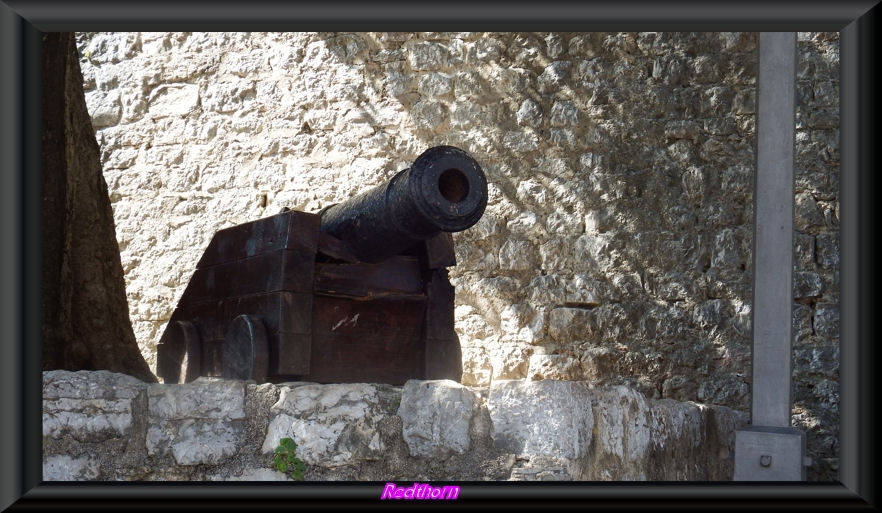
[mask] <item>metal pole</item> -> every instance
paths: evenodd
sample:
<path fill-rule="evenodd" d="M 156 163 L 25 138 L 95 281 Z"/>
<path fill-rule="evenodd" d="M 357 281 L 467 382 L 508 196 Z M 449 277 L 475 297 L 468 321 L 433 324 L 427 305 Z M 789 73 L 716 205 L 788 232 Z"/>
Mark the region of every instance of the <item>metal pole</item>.
<path fill-rule="evenodd" d="M 759 68 L 757 86 L 757 158 L 755 190 L 755 209 L 752 385 L 751 426 L 736 433 L 735 480 L 804 480 L 805 437 L 803 431 L 790 427 L 791 409 L 791 374 L 793 231 L 796 69 L 796 34 L 763 32 L 759 37 Z"/>

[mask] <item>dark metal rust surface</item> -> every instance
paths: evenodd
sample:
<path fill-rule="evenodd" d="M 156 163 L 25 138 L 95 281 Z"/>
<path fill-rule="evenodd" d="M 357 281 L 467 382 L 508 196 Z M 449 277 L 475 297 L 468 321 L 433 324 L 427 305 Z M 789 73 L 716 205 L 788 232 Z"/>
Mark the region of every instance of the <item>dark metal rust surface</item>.
<path fill-rule="evenodd" d="M 321 231 L 335 236 L 343 241 L 351 253 L 363 262 L 376 262 L 406 250 L 418 242 L 434 237 L 440 232 L 458 232 L 473 226 L 482 216 L 487 204 L 487 180 L 479 164 L 463 150 L 449 146 L 436 146 L 422 153 L 409 168 L 398 173 L 387 183 L 324 210 L 321 214 Z"/>
<path fill-rule="evenodd" d="M 447 267 L 456 265 L 452 233 L 469 228 L 482 216 L 487 200 L 487 183 L 479 164 L 463 151 L 447 145 L 428 149 L 412 165 L 382 186 L 315 214 L 286 210 L 276 215 L 218 231 L 208 245 L 161 338 L 157 358 L 157 374 L 167 383 L 184 383 L 205 375 L 262 382 L 309 381 L 322 383 L 345 382 L 381 382 L 400 385 L 409 379 L 461 379 L 461 350 L 454 326 L 454 289 L 447 278 Z"/>

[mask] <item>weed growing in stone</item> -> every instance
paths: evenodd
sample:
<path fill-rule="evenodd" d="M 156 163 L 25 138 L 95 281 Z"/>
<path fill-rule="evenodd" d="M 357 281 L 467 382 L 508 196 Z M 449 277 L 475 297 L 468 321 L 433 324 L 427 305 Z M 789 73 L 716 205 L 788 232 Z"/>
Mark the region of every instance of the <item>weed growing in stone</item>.
<path fill-rule="evenodd" d="M 297 446 L 293 439 L 286 437 L 280 439 L 279 445 L 274 450 L 273 464 L 278 471 L 289 474 L 295 480 L 304 480 L 303 473 L 306 469 L 305 463 L 295 456 Z"/>

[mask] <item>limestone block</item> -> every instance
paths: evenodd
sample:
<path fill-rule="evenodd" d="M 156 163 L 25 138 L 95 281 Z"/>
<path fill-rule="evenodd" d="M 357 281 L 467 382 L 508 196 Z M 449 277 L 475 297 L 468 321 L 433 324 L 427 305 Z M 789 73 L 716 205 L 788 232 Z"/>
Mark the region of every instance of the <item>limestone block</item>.
<path fill-rule="evenodd" d="M 372 56 L 372 61 L 379 63 L 387 63 L 399 61 L 403 60 L 405 55 L 404 51 L 400 49 L 384 49 L 386 48 L 380 50 Z"/>
<path fill-rule="evenodd" d="M 135 398 L 147 388 L 148 384 L 130 376 L 106 371 L 72 371 L 56 370 L 43 372 L 43 414 L 42 431 L 44 437 L 60 438 L 68 436 L 82 442 L 97 442 L 114 438 L 130 437 L 134 413 L 132 403 Z"/>
<path fill-rule="evenodd" d="M 531 98 L 528 98 L 522 102 L 516 114 L 516 119 L 519 125 L 537 128 L 541 127 L 542 117 L 542 109 L 540 104 Z"/>
<path fill-rule="evenodd" d="M 589 210 L 585 216 L 585 230 L 586 234 L 597 234 L 606 232 L 615 227 L 615 221 L 612 214 L 608 210 L 602 209 L 597 210 Z"/>
<path fill-rule="evenodd" d="M 624 386 L 616 386 L 595 390 L 591 397 L 593 412 L 595 440 L 591 472 L 596 478 L 603 480 L 643 480 L 647 478 L 644 459 L 647 455 L 652 434 L 651 426 L 650 407 L 643 394 Z"/>
<path fill-rule="evenodd" d="M 490 363 L 492 370 L 492 380 L 518 380 L 526 378 L 529 364 L 529 358 L 533 351 L 531 347 L 526 345 L 524 341 L 506 339 L 503 343 L 497 342 L 489 347 L 488 354 Z"/>
<path fill-rule="evenodd" d="M 477 271 L 490 271 L 499 267 L 497 252 L 488 252 L 481 248 L 476 246 L 464 244 L 459 244 L 454 247 L 458 269 Z"/>
<path fill-rule="evenodd" d="M 409 91 L 411 89 L 413 78 L 411 75 L 392 70 L 386 72 L 384 92 L 391 97 L 398 97 Z"/>
<path fill-rule="evenodd" d="M 546 229 L 549 234 L 553 234 L 557 236 L 567 235 L 574 236 L 581 235 L 584 231 L 585 227 L 583 218 L 579 215 L 571 212 L 563 211 L 555 211 L 550 213 L 546 219 Z"/>
<path fill-rule="evenodd" d="M 547 238 L 544 228 L 542 220 L 535 212 L 528 211 L 524 211 L 508 222 L 506 227 L 511 233 L 513 237 L 517 238 L 534 240 Z"/>
<path fill-rule="evenodd" d="M 749 396 L 749 386 L 743 373 L 721 373 L 716 375 L 713 379 L 704 381 L 699 384 L 697 396 L 698 400 L 705 403 L 714 404 L 733 404 L 740 405 L 745 404 Z"/>
<path fill-rule="evenodd" d="M 710 328 L 716 326 L 721 326 L 724 320 L 730 316 L 727 312 L 728 308 L 726 301 L 719 299 L 712 299 L 702 303 L 695 308 L 693 315 L 693 322 L 697 325 L 703 328 Z"/>
<path fill-rule="evenodd" d="M 559 354 L 546 355 L 532 354 L 530 358 L 528 379 L 536 381 L 541 380 L 553 380 L 576 381 L 581 380 L 583 376 L 582 364 L 579 360 L 569 355 Z"/>
<path fill-rule="evenodd" d="M 247 81 L 240 82 L 220 82 L 212 83 L 206 87 L 204 94 L 201 97 L 201 102 L 204 109 L 222 114 L 226 113 L 239 112 L 251 108 L 256 94 L 255 83 Z"/>
<path fill-rule="evenodd" d="M 485 112 L 480 105 L 470 102 L 457 102 L 452 107 L 450 114 L 450 123 L 452 127 L 459 128 L 469 128 L 480 125 L 483 121 L 483 117 L 485 116 Z"/>
<path fill-rule="evenodd" d="M 550 121 L 551 125 L 556 127 L 569 126 L 576 126 L 579 122 L 578 107 L 571 101 L 565 100 L 563 101 L 558 101 L 553 104 L 551 110 L 551 117 Z"/>
<path fill-rule="evenodd" d="M 555 274 L 539 275 L 532 279 L 529 285 L 530 292 L 529 299 L 530 303 L 545 307 L 557 305 L 565 295 L 565 280 L 559 275 Z M 553 268 L 543 267 L 543 269 L 549 270 Z"/>
<path fill-rule="evenodd" d="M 523 240 L 507 240 L 499 250 L 499 265 L 501 269 L 505 269 L 519 271 L 525 271 L 535 269 L 537 262 L 537 252 L 533 243 Z"/>
<path fill-rule="evenodd" d="M 171 453 L 178 465 L 217 464 L 234 455 L 238 450 L 244 430 L 244 381 L 201 377 L 191 383 L 178 385 L 155 384 L 148 387 L 148 426 L 146 443 L 148 455 L 162 456 Z"/>
<path fill-rule="evenodd" d="M 793 295 L 795 300 L 814 298 L 820 297 L 825 292 L 825 282 L 823 278 L 820 274 L 813 272 L 795 272 L 793 275 Z"/>
<path fill-rule="evenodd" d="M 577 141 L 577 134 L 570 129 L 558 128 L 552 128 L 550 131 L 550 135 L 549 140 L 552 145 L 558 146 L 570 150 L 574 149 L 578 146 Z"/>
<path fill-rule="evenodd" d="M 840 264 L 839 247 L 839 231 L 835 232 L 817 235 L 816 240 L 816 259 L 819 265 L 825 269 L 831 269 L 836 267 Z"/>
<path fill-rule="evenodd" d="M 432 97 L 445 95 L 453 90 L 453 82 L 450 75 L 444 73 L 434 72 L 423 75 L 420 79 L 418 89 L 421 94 Z"/>
<path fill-rule="evenodd" d="M 407 56 L 411 69 L 415 71 L 436 70 L 446 66 L 449 55 L 449 52 L 445 45 L 434 42 L 418 42 L 410 46 L 410 51 Z"/>
<path fill-rule="evenodd" d="M 548 332 L 552 340 L 562 343 L 573 341 L 583 341 L 593 339 L 598 331 L 596 312 L 592 310 L 582 308 L 561 307 L 551 310 L 548 323 Z"/>
<path fill-rule="evenodd" d="M 799 192 L 795 195 L 794 216 L 794 229 L 800 231 L 810 231 L 824 226 L 824 216 L 817 200 L 808 192 Z"/>
<path fill-rule="evenodd" d="M 709 456 L 714 452 L 713 441 L 707 435 L 713 431 L 708 424 L 710 409 L 703 405 L 687 402 L 682 402 L 671 399 L 652 401 L 649 413 L 650 442 L 646 477 L 655 480 L 682 480 L 707 478 L 699 473 L 711 471 L 711 468 L 698 468 L 694 461 L 703 453 Z M 734 441 L 734 430 L 728 433 Z"/>
<path fill-rule="evenodd" d="M 564 87 L 569 80 L 570 76 L 570 70 L 572 66 L 572 62 L 568 61 L 554 61 L 543 69 L 537 80 L 537 84 L 539 92 L 544 93 L 553 93 Z"/>
<path fill-rule="evenodd" d="M 818 304 L 815 310 L 814 317 L 814 329 L 818 336 L 822 337 L 828 340 L 838 340 L 840 336 L 840 312 L 839 305 L 835 304 Z"/>
<path fill-rule="evenodd" d="M 410 380 L 405 383 L 397 413 L 402 420 L 402 434 L 412 456 L 419 457 L 444 457 L 454 453 L 462 454 L 470 448 L 469 428 L 476 402 L 475 394 L 464 386 L 450 380 Z"/>
<path fill-rule="evenodd" d="M 543 456 L 535 456 L 526 461 L 522 467 L 518 467 L 512 468 L 508 481 L 572 481 L 571 470 L 572 464 L 564 458 L 559 458 Z"/>
<path fill-rule="evenodd" d="M 471 306 L 467 305 L 457 305 L 454 311 L 456 323 L 457 327 L 465 337 L 466 341 L 470 339 L 482 339 L 492 335 L 492 330 L 485 319 L 478 310 Z"/>
<path fill-rule="evenodd" d="M 474 340 L 481 346 L 469 346 L 463 345 L 462 350 L 464 363 L 463 364 L 463 372 L 461 380 L 462 384 L 469 386 L 485 386 L 490 383 L 493 369 L 490 359 L 483 345 L 485 345 L 483 340 Z"/>
<path fill-rule="evenodd" d="M 411 115 L 416 126 L 427 129 L 435 129 L 445 122 L 449 119 L 449 114 L 448 109 L 444 103 L 437 101 L 423 100 L 416 103 L 412 108 Z"/>
<path fill-rule="evenodd" d="M 801 271 L 810 271 L 814 269 L 815 261 L 815 237 L 811 235 L 801 234 L 798 233 L 794 235 L 794 269 Z"/>
<path fill-rule="evenodd" d="M 222 474 L 217 474 L 209 476 L 208 480 L 213 481 L 293 481 L 293 479 L 287 475 L 274 469 L 266 468 L 245 468 L 240 474 L 233 476 Z"/>
<path fill-rule="evenodd" d="M 128 60 L 135 56 L 141 49 L 141 39 L 138 32 L 126 32 L 122 33 L 98 33 L 91 40 L 83 53 L 90 62 L 99 63 L 117 63 Z"/>
<path fill-rule="evenodd" d="M 592 431 L 594 424 L 594 415 L 591 404 L 592 392 L 586 384 L 578 382 L 547 380 L 533 382 L 496 380 L 490 385 L 488 407 L 493 425 L 492 434 L 494 445 L 523 457 L 538 456 L 550 456 L 573 460 L 587 456 L 592 441 Z"/>
<path fill-rule="evenodd" d="M 399 392 L 388 386 L 361 383 L 324 385 L 306 384 L 298 386 L 280 386 L 281 391 L 279 399 L 270 409 L 269 424 L 262 448 L 262 453 L 271 453 L 284 437 L 291 437 L 297 445 L 297 457 L 307 463 L 329 467 L 344 465 L 358 460 L 383 458 L 385 447 L 379 436 L 378 425 L 387 417 L 395 413 L 391 410 L 393 399 Z"/>
<path fill-rule="evenodd" d="M 583 262 L 590 268 L 604 270 L 611 268 L 615 265 L 615 255 L 618 243 L 611 233 L 599 233 L 592 235 L 584 234 L 577 238 L 575 244 L 575 257 L 577 261 Z"/>
<path fill-rule="evenodd" d="M 531 87 L 531 72 L 523 68 L 498 67 L 493 69 L 489 76 L 489 81 L 498 92 L 504 97 L 527 97 L 526 93 Z"/>
<path fill-rule="evenodd" d="M 560 56 L 564 51 L 563 41 L 560 35 L 555 33 L 552 33 L 545 36 L 545 40 L 547 47 L 546 52 L 548 56 L 552 58 L 556 58 Z"/>
<path fill-rule="evenodd" d="M 800 368 L 806 370 L 804 372 L 831 375 L 838 371 L 839 351 L 839 346 L 835 344 L 825 346 L 806 348 L 798 348 L 794 349 L 793 362 Z"/>
<path fill-rule="evenodd" d="M 570 158 L 540 156 L 536 162 L 537 167 L 544 174 L 555 178 L 551 181 L 555 185 L 561 185 L 564 187 L 554 187 L 556 195 L 567 200 L 575 200 L 580 203 L 581 199 L 576 197 L 568 181 L 574 177 L 574 172 L 572 167 Z M 562 109 L 554 108 L 552 110 L 553 115 Z M 572 102 L 562 102 L 570 106 Z M 561 102 L 554 104 L 558 106 Z"/>
<path fill-rule="evenodd" d="M 734 230 L 730 229 L 723 229 L 717 233 L 715 237 L 713 253 L 711 259 L 711 265 L 720 268 L 729 268 L 738 266 L 745 261 L 742 251 L 738 233 Z"/>
<path fill-rule="evenodd" d="M 569 271 L 573 265 L 573 253 L 575 253 L 575 241 L 571 238 L 562 238 L 560 239 L 552 239 L 539 245 L 539 261 L 543 271 L 551 273 L 561 273 Z"/>
<path fill-rule="evenodd" d="M 500 328 L 503 334 L 503 340 L 508 340 L 522 342 L 531 343 L 540 338 L 544 329 L 544 317 L 532 306 L 526 303 L 519 303 L 506 306 L 500 313 Z"/>
<path fill-rule="evenodd" d="M 172 116 L 183 116 L 189 114 L 199 103 L 199 93 L 198 86 L 191 84 L 180 84 L 170 84 L 159 86 L 150 93 L 148 111 L 151 117 L 158 118 Z"/>
<path fill-rule="evenodd" d="M 589 34 L 579 35 L 571 38 L 568 43 L 568 52 L 572 55 L 577 55 L 586 56 L 590 58 L 594 57 L 601 49 L 601 40 L 602 34 L 598 33 L 587 33 Z"/>
<path fill-rule="evenodd" d="M 94 480 L 99 476 L 100 472 L 99 464 L 98 460 L 88 455 L 74 458 L 68 455 L 54 455 L 44 458 L 43 465 L 42 477 L 43 481 L 83 481 Z"/>
<path fill-rule="evenodd" d="M 91 117 L 93 127 L 97 129 L 115 125 L 118 124 L 122 115 L 122 106 L 120 93 L 116 90 L 111 91 L 93 91 L 85 94 L 87 107 Z"/>
<path fill-rule="evenodd" d="M 476 40 L 474 47 L 474 57 L 479 61 L 493 61 L 498 60 L 500 55 L 503 44 L 498 39 L 491 37 L 486 37 Z"/>
<path fill-rule="evenodd" d="M 585 274 L 576 274 L 565 282 L 565 299 L 567 303 L 577 305 L 583 308 L 592 308 L 601 304 L 601 292 L 603 288 L 602 284 L 597 280 Z"/>
<path fill-rule="evenodd" d="M 730 86 L 713 86 L 702 90 L 701 95 L 700 106 L 701 112 L 707 116 L 722 116 L 733 112 L 732 106 L 735 94 L 735 91 Z"/>
<path fill-rule="evenodd" d="M 536 150 L 539 146 L 539 140 L 537 135 L 530 132 L 508 131 L 503 134 L 503 145 L 508 149 L 515 151 L 529 151 Z"/>

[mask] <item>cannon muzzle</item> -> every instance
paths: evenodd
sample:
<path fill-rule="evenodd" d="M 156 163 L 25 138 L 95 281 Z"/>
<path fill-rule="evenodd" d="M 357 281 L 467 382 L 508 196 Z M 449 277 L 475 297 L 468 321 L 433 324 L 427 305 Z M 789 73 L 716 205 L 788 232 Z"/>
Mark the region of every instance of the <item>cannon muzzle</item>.
<path fill-rule="evenodd" d="M 378 262 L 403 251 L 442 232 L 459 232 L 473 226 L 482 216 L 487 204 L 487 181 L 482 169 L 476 160 L 463 150 L 450 146 L 435 146 L 423 152 L 410 167 L 398 173 L 386 183 L 326 209 L 321 212 L 320 230 L 341 240 L 352 255 L 362 262 Z"/>

